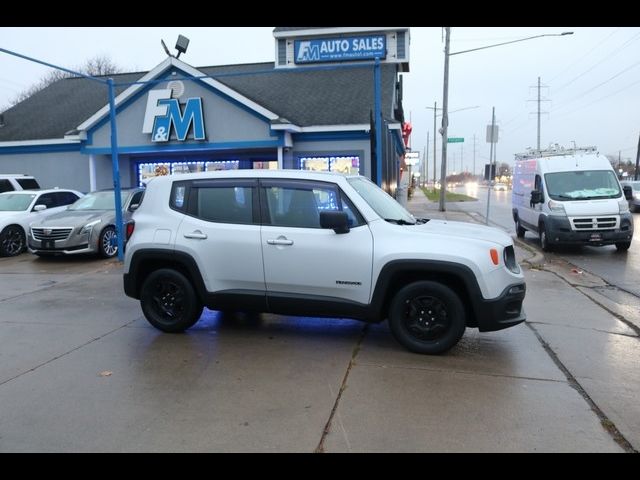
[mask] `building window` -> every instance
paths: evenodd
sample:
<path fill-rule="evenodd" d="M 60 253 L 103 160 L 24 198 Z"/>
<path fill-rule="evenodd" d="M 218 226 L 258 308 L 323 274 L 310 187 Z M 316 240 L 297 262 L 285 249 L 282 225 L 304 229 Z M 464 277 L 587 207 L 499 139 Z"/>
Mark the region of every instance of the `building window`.
<path fill-rule="evenodd" d="M 300 157 L 299 160 L 300 169 L 314 171 L 328 171 L 337 172 L 345 174 L 359 174 L 360 168 L 360 158 L 357 156 L 311 156 L 307 157 Z"/>

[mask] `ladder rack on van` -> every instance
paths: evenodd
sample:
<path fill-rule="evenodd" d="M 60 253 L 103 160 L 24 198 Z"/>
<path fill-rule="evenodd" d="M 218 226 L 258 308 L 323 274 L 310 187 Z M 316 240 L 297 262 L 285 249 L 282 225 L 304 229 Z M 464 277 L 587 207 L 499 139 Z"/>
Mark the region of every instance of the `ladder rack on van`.
<path fill-rule="evenodd" d="M 593 153 L 597 152 L 597 147 L 593 146 L 567 148 L 561 147 L 556 144 L 555 146 L 550 148 L 537 150 L 535 149 L 528 149 L 526 153 L 515 154 L 515 160 L 524 160 L 536 158 L 571 155 L 575 155 L 577 153 Z"/>

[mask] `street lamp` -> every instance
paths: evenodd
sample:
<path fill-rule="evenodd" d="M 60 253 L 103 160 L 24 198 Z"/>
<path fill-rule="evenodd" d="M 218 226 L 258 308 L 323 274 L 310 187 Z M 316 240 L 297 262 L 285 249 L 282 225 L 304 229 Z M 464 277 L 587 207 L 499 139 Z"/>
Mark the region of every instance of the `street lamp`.
<path fill-rule="evenodd" d="M 448 88 L 449 66 L 449 57 L 453 55 L 457 55 L 504 45 L 549 36 L 561 36 L 572 35 L 574 32 L 564 32 L 557 34 L 542 34 L 506 42 L 450 53 L 450 27 L 445 27 L 445 56 L 444 73 L 442 126 L 439 130 L 442 136 L 442 151 L 441 174 L 441 186 L 439 202 L 439 211 L 445 212 L 446 171 L 446 155 L 448 136 L 447 138 L 448 120 Z"/>

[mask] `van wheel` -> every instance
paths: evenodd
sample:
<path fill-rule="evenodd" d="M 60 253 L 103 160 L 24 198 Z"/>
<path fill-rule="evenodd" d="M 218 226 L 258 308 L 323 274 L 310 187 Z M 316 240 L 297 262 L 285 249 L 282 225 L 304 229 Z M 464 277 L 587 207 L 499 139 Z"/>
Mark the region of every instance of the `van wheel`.
<path fill-rule="evenodd" d="M 9 257 L 18 255 L 26 248 L 26 240 L 25 233 L 21 227 L 17 225 L 9 225 L 0 232 L 0 256 Z"/>
<path fill-rule="evenodd" d="M 419 281 L 408 285 L 399 290 L 394 297 L 390 305 L 388 318 L 391 331 L 395 339 L 408 350 L 418 353 L 427 354 L 439 354 L 448 350 L 458 343 L 465 330 L 466 322 L 464 307 L 458 295 L 445 285 L 431 281 Z"/>
<path fill-rule="evenodd" d="M 541 249 L 546 252 L 548 252 L 552 251 L 552 245 L 549 243 L 545 225 L 544 223 L 541 223 L 539 227 L 539 234 Z"/>
<path fill-rule="evenodd" d="M 518 238 L 524 238 L 526 230 L 521 226 L 519 218 L 516 221 L 516 233 Z"/>
<path fill-rule="evenodd" d="M 183 274 L 172 269 L 160 269 L 151 273 L 143 283 L 140 296 L 140 302 L 145 318 L 155 327 L 162 331 L 170 333 L 179 333 L 193 326 L 199 319 L 202 314 L 203 306 L 199 300 L 191 283 Z"/>
<path fill-rule="evenodd" d="M 617 242 L 615 244 L 617 251 L 622 252 L 626 252 L 630 247 L 631 246 L 631 242 Z"/>

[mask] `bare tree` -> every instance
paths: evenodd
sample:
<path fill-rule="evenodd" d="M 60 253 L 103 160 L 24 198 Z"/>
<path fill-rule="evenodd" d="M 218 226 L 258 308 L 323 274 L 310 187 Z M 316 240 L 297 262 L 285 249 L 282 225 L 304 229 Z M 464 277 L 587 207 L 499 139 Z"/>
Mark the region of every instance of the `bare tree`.
<path fill-rule="evenodd" d="M 123 70 L 113 62 L 109 56 L 105 55 L 98 55 L 85 61 L 85 63 L 73 69 L 84 74 L 94 76 L 99 76 L 119 73 Z M 74 77 L 73 74 L 60 70 L 53 70 L 43 77 L 36 83 L 20 93 L 10 100 L 10 107 L 25 100 L 55 82 L 67 78 Z"/>

